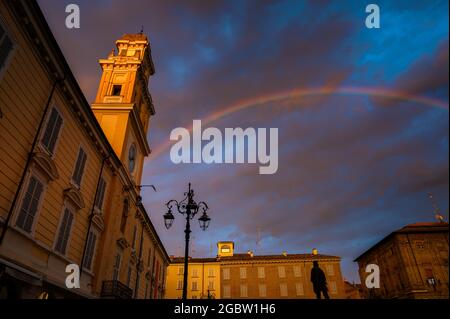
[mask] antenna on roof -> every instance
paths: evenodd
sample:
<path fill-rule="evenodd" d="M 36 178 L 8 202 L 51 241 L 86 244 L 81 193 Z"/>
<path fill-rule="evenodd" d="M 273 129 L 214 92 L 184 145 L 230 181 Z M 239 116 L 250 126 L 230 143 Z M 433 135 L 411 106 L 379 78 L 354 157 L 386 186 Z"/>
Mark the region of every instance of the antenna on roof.
<path fill-rule="evenodd" d="M 259 251 L 260 250 L 261 234 L 261 228 L 258 226 L 256 230 L 257 234 L 256 241 L 257 250 Z"/>
<path fill-rule="evenodd" d="M 192 236 L 192 241 L 191 248 L 192 256 L 194 256 L 195 252 L 196 254 L 195 235 Z"/>
<path fill-rule="evenodd" d="M 428 193 L 428 195 L 432 203 L 433 208 L 435 215 L 436 220 L 439 222 L 444 222 L 444 216 L 442 216 L 434 198 L 433 194 L 432 193 Z"/>
<path fill-rule="evenodd" d="M 141 29 L 140 34 L 143 34 L 144 32 L 144 27 L 145 26 L 141 25 Z"/>

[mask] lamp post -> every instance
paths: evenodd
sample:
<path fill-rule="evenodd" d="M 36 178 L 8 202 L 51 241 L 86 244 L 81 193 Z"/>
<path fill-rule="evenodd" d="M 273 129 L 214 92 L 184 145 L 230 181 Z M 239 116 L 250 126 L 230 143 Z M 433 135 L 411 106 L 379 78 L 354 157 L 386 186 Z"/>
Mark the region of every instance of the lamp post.
<path fill-rule="evenodd" d="M 190 220 L 197 214 L 200 209 L 202 210 L 202 216 L 198 219 L 200 227 L 203 231 L 207 229 L 209 225 L 210 218 L 207 214 L 208 207 L 206 203 L 202 202 L 196 203 L 193 198 L 194 196 L 194 191 L 191 187 L 191 183 L 189 183 L 188 192 L 184 193 L 185 198 L 179 202 L 173 199 L 167 202 L 166 205 L 168 209 L 168 212 L 164 214 L 164 218 L 165 226 L 168 230 L 172 225 L 175 217 L 172 213 L 172 209 L 175 207 L 179 213 L 186 217 L 185 240 L 184 274 L 183 283 L 183 293 L 182 297 L 185 301 L 187 298 L 188 265 L 189 243 L 190 235 L 191 231 L 190 226 Z"/>

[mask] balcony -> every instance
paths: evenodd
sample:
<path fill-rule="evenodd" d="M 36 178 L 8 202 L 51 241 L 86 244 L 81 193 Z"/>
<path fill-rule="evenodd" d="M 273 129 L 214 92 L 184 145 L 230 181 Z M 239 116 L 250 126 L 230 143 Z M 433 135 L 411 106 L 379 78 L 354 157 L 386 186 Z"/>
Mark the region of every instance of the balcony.
<path fill-rule="evenodd" d="M 119 281 L 115 280 L 110 280 L 112 281 L 103 281 L 102 285 L 101 296 L 102 298 L 111 299 L 131 299 L 133 294 L 133 293 L 132 289 L 127 286 Z"/>

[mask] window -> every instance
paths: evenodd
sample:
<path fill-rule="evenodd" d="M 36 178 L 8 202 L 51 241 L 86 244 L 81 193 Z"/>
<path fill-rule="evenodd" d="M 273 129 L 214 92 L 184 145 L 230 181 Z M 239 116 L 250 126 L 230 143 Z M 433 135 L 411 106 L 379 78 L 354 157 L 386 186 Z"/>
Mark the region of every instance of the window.
<path fill-rule="evenodd" d="M 299 296 L 304 295 L 304 291 L 303 284 L 301 283 L 296 283 L 295 285 L 296 291 L 296 295 Z"/>
<path fill-rule="evenodd" d="M 65 207 L 64 211 L 59 229 L 58 235 L 56 243 L 55 250 L 64 255 L 66 254 L 67 245 L 71 230 L 74 215 L 72 211 Z"/>
<path fill-rule="evenodd" d="M 111 95 L 114 96 L 120 96 L 122 87 L 122 85 L 113 85 L 112 90 L 112 91 Z"/>
<path fill-rule="evenodd" d="M 147 264 L 150 269 L 151 261 L 151 257 L 152 251 L 150 248 L 148 251 Z"/>
<path fill-rule="evenodd" d="M 140 280 L 140 273 L 141 272 L 137 271 L 136 276 L 136 282 L 134 292 L 134 298 L 136 298 L 137 300 L 139 294 Z"/>
<path fill-rule="evenodd" d="M 145 287 L 144 298 L 145 299 L 147 299 L 149 285 L 147 280 Z"/>
<path fill-rule="evenodd" d="M 330 281 L 329 284 L 329 288 L 331 293 L 333 294 L 337 294 L 337 286 L 335 281 Z"/>
<path fill-rule="evenodd" d="M 285 267 L 283 266 L 279 266 L 278 269 L 278 273 L 280 278 L 285 278 L 286 276 L 285 271 Z"/>
<path fill-rule="evenodd" d="M 266 285 L 264 284 L 260 284 L 259 287 L 259 297 L 266 297 Z"/>
<path fill-rule="evenodd" d="M 95 251 L 97 236 L 95 232 L 91 230 L 88 236 L 86 249 L 86 253 L 83 265 L 86 269 L 91 269 L 93 259 Z"/>
<path fill-rule="evenodd" d="M 280 286 L 280 296 L 283 297 L 287 297 L 288 295 L 287 284 L 285 283 L 281 283 Z"/>
<path fill-rule="evenodd" d="M 11 54 L 14 46 L 12 40 L 6 32 L 0 21 L 0 72 L 3 70 L 6 65 L 7 61 Z"/>
<path fill-rule="evenodd" d="M 62 124 L 62 118 L 56 108 L 52 108 L 42 139 L 42 144 L 49 153 L 53 154 L 55 149 L 56 141 L 59 135 Z"/>
<path fill-rule="evenodd" d="M 24 196 L 19 214 L 17 220 L 16 225 L 30 234 L 31 232 L 34 221 L 38 208 L 43 190 L 44 188 L 42 183 L 35 177 L 31 176 L 26 192 Z"/>
<path fill-rule="evenodd" d="M 100 180 L 95 201 L 95 207 L 100 210 L 102 209 L 103 202 L 105 193 L 106 183 L 106 182 L 102 176 L 100 179 Z"/>
<path fill-rule="evenodd" d="M 192 284 L 192 289 L 193 291 L 197 291 L 198 289 L 198 282 L 197 281 L 193 281 Z"/>
<path fill-rule="evenodd" d="M 178 270 L 178 275 L 184 275 L 184 267 L 179 267 Z"/>
<path fill-rule="evenodd" d="M 210 290 L 214 290 L 215 289 L 214 286 L 214 281 L 209 281 L 208 284 L 208 289 Z"/>
<path fill-rule="evenodd" d="M 208 271 L 208 276 L 210 277 L 214 277 L 215 275 L 215 273 L 214 268 L 209 268 Z"/>
<path fill-rule="evenodd" d="M 127 284 L 126 284 L 129 288 L 131 284 L 132 271 L 132 268 L 130 264 L 128 267 L 127 280 Z"/>
<path fill-rule="evenodd" d="M 229 285 L 223 285 L 223 298 L 230 298 L 231 296 L 231 290 Z"/>
<path fill-rule="evenodd" d="M 332 264 L 328 264 L 327 266 L 326 264 L 326 270 L 328 275 L 333 276 L 334 274 L 334 266 Z"/>
<path fill-rule="evenodd" d="M 193 268 L 192 271 L 192 277 L 198 277 L 198 269 L 197 268 Z"/>
<path fill-rule="evenodd" d="M 80 148 L 77 159 L 75 167 L 72 178 L 73 182 L 79 187 L 81 186 L 81 182 L 84 170 L 87 157 L 86 153 L 85 152 L 82 148 Z"/>
<path fill-rule="evenodd" d="M 121 254 L 119 253 L 117 253 L 115 259 L 113 269 L 113 280 L 118 280 L 119 278 L 120 269 L 121 261 Z"/>
<path fill-rule="evenodd" d="M 246 268 L 242 267 L 240 269 L 240 278 L 243 279 L 247 278 L 247 275 Z"/>
<path fill-rule="evenodd" d="M 132 246 L 133 251 L 135 249 L 137 232 L 137 227 L 135 224 L 133 231 Z"/>
<path fill-rule="evenodd" d="M 183 281 L 182 280 L 178 280 L 177 284 L 177 288 L 178 290 L 182 290 L 183 288 Z"/>
<path fill-rule="evenodd" d="M 129 211 L 129 203 L 128 199 L 125 199 L 123 203 L 123 207 L 121 220 L 120 229 L 120 230 L 123 234 L 125 231 L 127 220 L 128 215 Z"/>
<path fill-rule="evenodd" d="M 417 240 L 413 243 L 415 243 L 416 250 L 417 249 L 421 250 L 425 248 L 425 241 L 421 240 Z"/>
<path fill-rule="evenodd" d="M 294 276 L 297 277 L 301 277 L 302 275 L 300 266 L 294 266 L 293 268 Z"/>
<path fill-rule="evenodd" d="M 263 267 L 258 267 L 258 278 L 265 278 L 265 268 Z"/>
<path fill-rule="evenodd" d="M 224 268 L 223 271 L 223 280 L 229 280 L 230 278 L 230 269 L 228 268 Z"/>
<path fill-rule="evenodd" d="M 232 250 L 231 249 L 229 245 L 224 245 L 223 247 L 222 245 L 221 252 L 224 253 L 228 253 Z"/>
<path fill-rule="evenodd" d="M 247 285 L 245 284 L 241 284 L 240 287 L 240 297 L 248 297 L 248 292 Z"/>

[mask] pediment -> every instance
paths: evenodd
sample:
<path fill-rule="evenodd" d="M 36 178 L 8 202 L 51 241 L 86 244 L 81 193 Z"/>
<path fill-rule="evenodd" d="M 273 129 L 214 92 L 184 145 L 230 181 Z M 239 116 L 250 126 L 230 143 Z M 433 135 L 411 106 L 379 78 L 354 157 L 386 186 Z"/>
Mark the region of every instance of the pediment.
<path fill-rule="evenodd" d="M 118 246 L 122 249 L 125 249 L 130 246 L 129 245 L 127 241 L 124 237 L 119 238 L 117 241 L 116 240 Z"/>
<path fill-rule="evenodd" d="M 52 181 L 58 179 L 59 177 L 58 171 L 53 159 L 47 154 L 43 152 L 35 152 L 32 157 L 32 161 L 35 166 L 48 180 Z"/>
<path fill-rule="evenodd" d="M 71 187 L 69 188 L 64 190 L 63 193 L 64 198 L 71 201 L 71 203 L 75 206 L 77 210 L 79 210 L 85 207 L 85 205 L 83 197 L 80 191 L 77 189 L 73 187 Z"/>
<path fill-rule="evenodd" d="M 95 227 L 100 231 L 103 231 L 104 227 L 104 221 L 102 215 L 96 212 L 92 218 L 92 222 Z"/>

